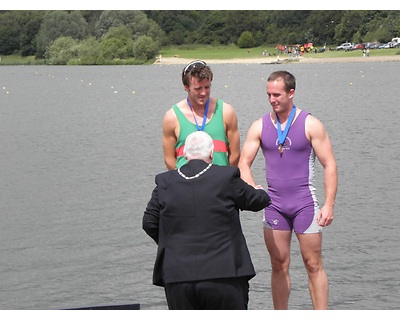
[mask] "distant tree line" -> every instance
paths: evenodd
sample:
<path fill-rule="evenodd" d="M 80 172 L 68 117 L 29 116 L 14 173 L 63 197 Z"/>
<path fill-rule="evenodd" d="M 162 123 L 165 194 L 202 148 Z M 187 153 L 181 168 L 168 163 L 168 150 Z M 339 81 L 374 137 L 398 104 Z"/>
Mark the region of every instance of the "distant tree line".
<path fill-rule="evenodd" d="M 162 47 L 181 45 L 225 45 L 234 44 L 244 48 L 275 44 L 300 44 L 312 42 L 316 45 L 333 45 L 345 42 L 389 42 L 391 38 L 400 36 L 400 11 L 390 10 L 296 10 L 274 10 L 270 11 L 260 10 L 213 10 L 203 11 L 181 10 L 170 10 L 78 11 L 29 11 L 19 10 L 17 11 L 0 11 L 0 55 L 18 54 L 22 56 L 34 56 L 38 59 L 43 59 L 50 64 L 104 64 L 121 61 L 140 64 L 153 59 Z"/>

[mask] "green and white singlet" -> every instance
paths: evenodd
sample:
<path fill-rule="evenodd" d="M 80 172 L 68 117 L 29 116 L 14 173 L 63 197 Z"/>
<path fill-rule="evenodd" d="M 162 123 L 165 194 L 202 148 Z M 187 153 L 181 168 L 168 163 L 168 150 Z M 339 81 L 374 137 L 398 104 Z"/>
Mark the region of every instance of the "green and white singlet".
<path fill-rule="evenodd" d="M 223 101 L 218 99 L 214 113 L 210 121 L 205 126 L 204 131 L 208 133 L 213 138 L 214 146 L 213 160 L 212 163 L 219 165 L 229 165 L 228 156 L 228 148 L 229 144 L 224 127 L 223 116 Z M 178 119 L 180 127 L 180 133 L 175 145 L 175 149 L 177 161 L 176 165 L 177 169 L 187 162 L 183 154 L 184 144 L 186 139 L 189 134 L 198 130 L 196 125 L 188 120 L 184 114 L 180 111 L 177 105 L 173 105 L 173 109 Z"/>

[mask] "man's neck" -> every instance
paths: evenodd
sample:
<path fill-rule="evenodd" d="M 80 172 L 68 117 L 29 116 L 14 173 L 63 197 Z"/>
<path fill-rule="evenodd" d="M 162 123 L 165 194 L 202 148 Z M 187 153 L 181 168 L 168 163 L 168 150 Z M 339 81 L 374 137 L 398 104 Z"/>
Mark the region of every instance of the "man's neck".
<path fill-rule="evenodd" d="M 289 109 L 279 113 L 274 114 L 277 115 L 279 118 L 279 122 L 282 124 L 284 124 L 288 119 L 292 110 L 293 106 L 292 104 Z M 278 119 L 275 120 L 278 121 Z"/>
<path fill-rule="evenodd" d="M 188 100 L 190 104 L 189 107 L 191 106 L 191 107 L 195 112 L 199 111 L 203 111 L 205 109 L 205 105 L 196 103 L 196 101 L 194 101 L 188 97 L 187 100 Z"/>

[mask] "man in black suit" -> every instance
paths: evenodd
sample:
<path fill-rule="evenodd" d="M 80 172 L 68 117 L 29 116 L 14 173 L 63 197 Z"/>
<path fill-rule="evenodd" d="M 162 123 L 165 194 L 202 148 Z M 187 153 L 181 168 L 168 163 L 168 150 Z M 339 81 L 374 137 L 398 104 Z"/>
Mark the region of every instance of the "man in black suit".
<path fill-rule="evenodd" d="M 155 179 L 156 186 L 148 203 L 143 218 L 143 229 L 158 245 L 157 255 L 153 275 L 153 284 L 164 287 L 169 309 L 203 309 L 212 310 L 223 309 L 228 310 L 248 308 L 249 292 L 249 280 L 256 275 L 240 222 L 239 210 L 260 211 L 271 203 L 266 191 L 260 186 L 254 187 L 249 185 L 240 178 L 240 170 L 236 167 L 212 165 L 213 143 L 211 136 L 202 131 L 196 131 L 188 136 L 185 142 L 184 154 L 189 162 L 176 170 L 171 170 L 157 175 Z"/>

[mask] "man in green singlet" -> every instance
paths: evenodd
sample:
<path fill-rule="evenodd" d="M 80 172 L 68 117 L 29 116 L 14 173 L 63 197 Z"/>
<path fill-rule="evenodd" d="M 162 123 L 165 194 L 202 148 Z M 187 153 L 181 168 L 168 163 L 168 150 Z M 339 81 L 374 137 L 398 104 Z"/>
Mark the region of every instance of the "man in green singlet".
<path fill-rule="evenodd" d="M 182 81 L 184 88 L 187 93 L 187 97 L 176 104 L 165 113 L 162 124 L 163 132 L 163 143 L 164 161 L 168 170 L 172 170 L 181 166 L 187 162 L 183 154 L 183 150 L 186 137 L 191 133 L 195 131 L 205 131 L 213 138 L 214 146 L 213 164 L 237 166 L 240 154 L 240 138 L 236 113 L 231 105 L 220 100 L 210 96 L 213 74 L 210 68 L 204 61 L 197 60 L 188 64 L 182 71 Z"/>

